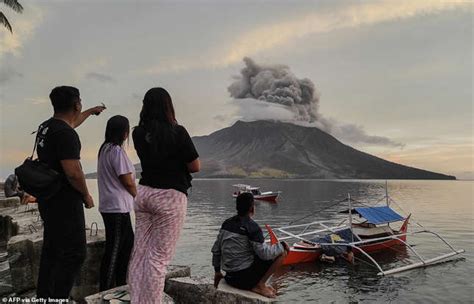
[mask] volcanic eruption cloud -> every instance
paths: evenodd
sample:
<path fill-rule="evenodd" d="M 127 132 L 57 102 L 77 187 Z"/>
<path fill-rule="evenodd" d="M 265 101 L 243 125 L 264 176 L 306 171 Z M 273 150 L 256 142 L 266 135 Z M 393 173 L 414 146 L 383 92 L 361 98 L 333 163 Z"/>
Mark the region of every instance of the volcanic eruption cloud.
<path fill-rule="evenodd" d="M 371 144 L 398 147 L 405 146 L 385 137 L 368 135 L 361 126 L 353 124 L 343 124 L 334 119 L 325 118 L 318 112 L 320 96 L 313 82 L 308 78 L 299 79 L 293 74 L 288 66 L 282 65 L 260 65 L 250 58 L 246 56 L 243 60 L 245 65 L 240 74 L 228 88 L 229 93 L 235 100 L 239 101 L 240 115 L 244 120 L 269 119 L 285 121 L 303 125 L 317 127 L 346 142 Z"/>

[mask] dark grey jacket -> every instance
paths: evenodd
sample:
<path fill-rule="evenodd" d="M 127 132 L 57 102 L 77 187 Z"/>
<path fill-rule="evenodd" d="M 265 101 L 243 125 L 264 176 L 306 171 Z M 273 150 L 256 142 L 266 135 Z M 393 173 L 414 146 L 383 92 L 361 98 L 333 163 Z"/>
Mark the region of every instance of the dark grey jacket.
<path fill-rule="evenodd" d="M 284 252 L 284 247 L 280 244 L 271 245 L 264 240 L 263 233 L 258 224 L 249 217 L 240 217 L 237 215 L 228 219 L 223 223 L 216 240 L 212 248 L 212 252 L 213 256 L 212 263 L 216 272 L 222 270 L 229 272 L 233 272 L 245 269 L 251 266 L 254 260 L 256 254 L 261 260 L 270 260 L 274 259 Z"/>
<path fill-rule="evenodd" d="M 12 174 L 8 176 L 4 183 L 4 189 L 5 197 L 21 196 L 19 195 L 22 194 L 19 190 L 19 185 L 17 176 L 13 174 Z"/>

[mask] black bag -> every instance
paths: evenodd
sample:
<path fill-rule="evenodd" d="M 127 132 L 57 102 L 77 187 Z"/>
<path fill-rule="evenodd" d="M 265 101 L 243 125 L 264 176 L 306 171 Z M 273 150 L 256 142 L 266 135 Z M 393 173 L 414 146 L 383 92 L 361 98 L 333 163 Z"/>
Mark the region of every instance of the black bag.
<path fill-rule="evenodd" d="M 17 175 L 20 186 L 26 192 L 34 196 L 40 200 L 46 200 L 58 193 L 61 188 L 62 184 L 61 174 L 48 166 L 50 165 L 33 158 L 38 141 L 38 137 L 41 130 L 41 125 L 38 129 L 33 150 L 32 155 L 25 160 L 24 163 L 15 169 L 15 174 Z"/>

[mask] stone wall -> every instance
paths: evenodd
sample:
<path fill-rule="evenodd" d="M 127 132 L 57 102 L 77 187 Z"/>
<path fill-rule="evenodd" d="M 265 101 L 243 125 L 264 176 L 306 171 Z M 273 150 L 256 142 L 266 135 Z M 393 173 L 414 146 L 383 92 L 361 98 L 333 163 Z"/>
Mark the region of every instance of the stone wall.
<path fill-rule="evenodd" d="M 0 241 L 3 240 L 3 247 L 6 253 L 0 249 L 0 297 L 22 295 L 26 297 L 34 297 L 36 287 L 41 253 L 43 228 L 36 205 L 29 206 L 21 205 L 18 199 L 5 199 L 0 197 Z M 164 303 L 263 303 L 268 301 L 264 298 L 248 292 L 244 293 L 230 289 L 222 290 L 220 285 L 217 291 L 212 285 L 210 278 L 200 278 L 192 277 L 188 266 L 169 266 L 165 287 Z M 100 265 L 105 245 L 105 234 L 103 230 L 93 231 L 87 230 L 87 256 L 71 294 L 72 298 L 77 301 L 91 303 L 102 303 L 102 296 L 115 290 L 98 293 L 98 288 Z M 129 289 L 126 285 L 117 289 Z"/>
<path fill-rule="evenodd" d="M 5 285 L 10 285 L 10 288 L 0 288 L 0 296 L 9 294 L 20 295 L 36 289 L 42 244 L 43 227 L 36 204 L 24 205 L 20 205 L 19 199 L 10 199 L 0 198 L 0 228 L 1 234 L 0 238 L 7 253 L 7 265 L 4 265 L 5 271 L 0 272 L 0 282 L 6 282 Z M 100 264 L 104 249 L 105 239 L 105 234 L 103 230 L 91 233 L 89 229 L 87 232 L 87 256 L 72 292 L 72 298 L 79 300 L 90 294 L 98 291 L 99 272 Z"/>
<path fill-rule="evenodd" d="M 226 304 L 230 303 L 241 304 L 256 304 L 271 303 L 274 301 L 249 291 L 238 290 L 226 284 L 225 280 L 221 280 L 218 289 L 214 288 L 213 283 L 210 278 L 196 277 L 190 276 L 189 267 L 177 266 L 168 270 L 165 287 L 165 292 L 161 301 L 166 304 L 170 303 L 189 304 L 187 303 L 212 304 Z M 106 302 L 101 299 L 105 296 L 117 294 L 121 297 L 128 292 L 128 285 L 124 285 L 113 289 L 92 295 L 85 298 L 85 302 L 89 304 L 102 304 Z M 151 298 L 150 303 L 155 302 Z"/>
<path fill-rule="evenodd" d="M 18 234 L 18 225 L 13 224 L 12 217 L 6 212 L 4 215 L 2 211 L 0 214 L 0 244 L 6 247 L 6 242 L 14 235 Z M 14 210 L 19 208 L 20 202 L 19 198 L 16 197 L 12 198 L 0 198 L 0 210 L 5 210 L 5 211 L 9 209 Z"/>

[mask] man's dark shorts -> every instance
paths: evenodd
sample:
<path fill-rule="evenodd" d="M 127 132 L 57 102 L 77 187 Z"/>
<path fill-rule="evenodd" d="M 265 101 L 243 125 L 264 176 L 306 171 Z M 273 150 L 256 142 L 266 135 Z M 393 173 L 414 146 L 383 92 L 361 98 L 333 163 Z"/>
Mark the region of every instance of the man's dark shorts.
<path fill-rule="evenodd" d="M 239 271 L 233 272 L 226 272 L 225 279 L 228 284 L 236 288 L 247 290 L 250 290 L 255 287 L 268 270 L 272 264 L 273 264 L 274 260 L 270 260 L 266 261 L 259 258 L 255 257 L 252 265 L 248 268 Z"/>

